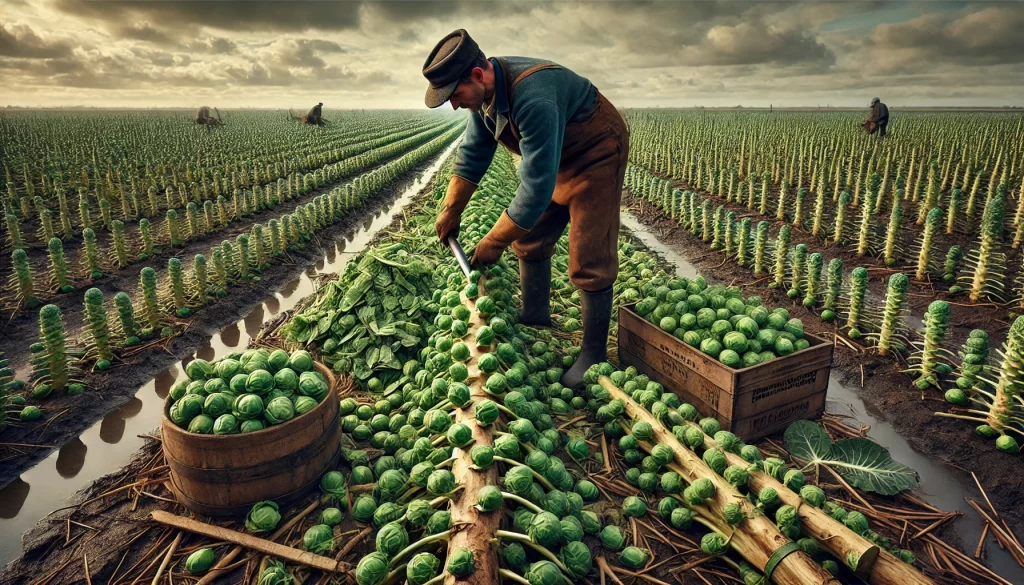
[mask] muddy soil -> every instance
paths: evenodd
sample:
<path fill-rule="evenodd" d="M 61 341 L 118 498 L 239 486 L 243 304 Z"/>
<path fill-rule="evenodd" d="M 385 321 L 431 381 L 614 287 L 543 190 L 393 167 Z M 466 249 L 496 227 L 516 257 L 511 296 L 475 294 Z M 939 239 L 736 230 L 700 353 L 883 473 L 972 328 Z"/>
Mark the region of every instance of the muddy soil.
<path fill-rule="evenodd" d="M 428 159 L 396 181 L 381 194 L 349 217 L 321 232 L 311 246 L 291 254 L 287 261 L 274 265 L 262 273 L 259 281 L 246 286 L 232 286 L 227 297 L 200 310 L 184 324 L 184 331 L 170 340 L 165 346 L 157 345 L 132 356 L 128 362 L 115 361 L 111 370 L 87 375 L 87 392 L 77 396 L 54 396 L 39 404 L 45 415 L 36 423 L 11 423 L 4 432 L 3 441 L 9 443 L 23 443 L 59 447 L 77 436 L 108 413 L 130 400 L 141 386 L 163 369 L 193 354 L 221 329 L 236 322 L 270 294 L 280 289 L 321 259 L 327 247 L 333 249 L 333 242 L 393 203 L 396 197 L 441 154 Z M 38 331 L 31 315 L 23 313 L 4 328 L 0 348 L 8 351 L 13 363 L 19 355 L 24 361 L 28 346 L 38 340 Z M 0 468 L 0 488 L 49 455 L 51 448 L 23 449 L 24 455 L 5 461 Z M 118 274 L 105 278 L 102 289 L 110 299 L 111 291 L 136 289 L 137 269 L 127 268 Z M 76 331 L 81 323 L 81 300 L 78 294 L 61 296 L 68 331 Z M 181 252 L 184 257 L 207 250 L 211 244 L 195 242 Z M 249 227 L 239 225 L 230 229 L 241 232 Z"/>
<path fill-rule="evenodd" d="M 913 386 L 911 377 L 904 373 L 905 364 L 890 358 L 878 356 L 870 350 L 856 351 L 837 341 L 832 372 L 838 373 L 842 382 L 858 388 L 863 399 L 877 409 L 882 418 L 893 421 L 898 431 L 921 453 L 955 469 L 955 473 L 968 485 L 973 484 L 970 474 L 974 472 L 986 490 L 993 504 L 1012 526 L 1020 527 L 1024 521 L 1024 509 L 1019 504 L 1019 496 L 1024 487 L 1020 458 L 997 451 L 992 442 L 973 433 L 973 423 L 935 417 L 934 412 L 948 410 L 940 391 L 933 389 L 922 391 Z M 751 270 L 737 265 L 734 260 L 725 261 L 723 252 L 710 250 L 708 245 L 649 204 L 624 193 L 623 203 L 664 243 L 685 257 L 703 274 L 720 282 L 743 286 L 745 296 L 760 295 L 766 305 L 786 307 L 792 315 L 803 320 L 806 331 L 830 340 L 840 332 L 835 323 L 822 322 L 819 314 L 788 298 L 786 292 L 768 287 L 769 279 L 755 279 Z M 1006 314 L 1004 307 L 976 306 L 954 306 L 951 315 L 948 347 L 956 347 L 974 327 L 986 328 L 993 337 L 993 346 L 1002 341 L 1007 326 L 999 327 Z M 920 316 L 935 297 L 927 283 L 914 283 L 909 303 L 912 314 Z M 883 299 L 889 272 L 871 271 L 868 290 L 878 299 Z M 929 492 L 941 491 L 943 486 L 921 486 Z M 844 258 L 846 267 L 868 264 L 863 261 L 851 264 Z M 813 250 L 822 251 L 820 243 L 815 239 Z M 830 251 L 825 258 L 834 257 L 839 250 Z M 800 241 L 794 231 L 794 244 Z"/>

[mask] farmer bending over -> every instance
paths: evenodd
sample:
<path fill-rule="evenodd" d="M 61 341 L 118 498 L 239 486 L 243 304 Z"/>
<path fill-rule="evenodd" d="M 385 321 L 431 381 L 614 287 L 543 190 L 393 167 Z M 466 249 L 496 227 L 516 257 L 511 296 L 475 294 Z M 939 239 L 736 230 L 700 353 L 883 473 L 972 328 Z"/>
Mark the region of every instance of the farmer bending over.
<path fill-rule="evenodd" d="M 433 109 L 449 101 L 454 109 L 465 108 L 473 113 L 457 154 L 453 174 L 435 228 L 442 242 L 458 233 L 462 213 L 491 161 L 498 143 L 523 158 L 519 167 L 520 185 L 512 202 L 486 236 L 477 244 L 471 263 L 475 268 L 495 263 L 510 244 L 518 257 L 523 306 L 519 321 L 527 325 L 550 326 L 551 259 L 557 241 L 569 223 L 569 278 L 581 291 L 583 338 L 580 357 L 561 379 L 567 388 L 580 385 L 587 367 L 605 360 L 612 301 L 612 286 L 618 274 L 617 243 L 620 201 L 628 150 L 627 124 L 609 101 L 588 80 L 553 62 L 523 57 L 486 57 L 468 33 L 461 29 L 444 37 L 432 50 L 422 69 L 429 84 L 424 102 Z"/>
<path fill-rule="evenodd" d="M 887 133 L 887 126 L 889 119 L 889 114 L 887 106 L 880 101 L 878 97 L 874 97 L 871 102 L 871 112 L 867 122 L 876 124 L 878 130 L 880 139 L 886 137 Z M 869 132 L 873 133 L 875 131 L 869 127 Z"/>

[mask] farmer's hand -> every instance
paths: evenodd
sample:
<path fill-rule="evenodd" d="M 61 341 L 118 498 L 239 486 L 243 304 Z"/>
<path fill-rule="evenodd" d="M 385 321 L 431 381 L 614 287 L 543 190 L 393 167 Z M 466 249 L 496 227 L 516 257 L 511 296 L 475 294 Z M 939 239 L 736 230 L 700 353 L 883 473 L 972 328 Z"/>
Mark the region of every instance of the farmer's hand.
<path fill-rule="evenodd" d="M 446 244 L 448 237 L 457 235 L 460 227 L 462 213 L 468 204 L 477 186 L 476 184 L 454 174 L 450 181 L 442 208 L 435 223 L 435 230 L 442 244 Z"/>
<path fill-rule="evenodd" d="M 438 237 L 442 243 L 446 243 L 448 238 L 452 236 L 457 236 L 460 228 L 461 218 L 461 211 L 450 207 L 444 207 L 439 213 L 435 223 L 435 230 Z"/>
<path fill-rule="evenodd" d="M 477 245 L 470 261 L 470 264 L 473 269 L 477 269 L 486 267 L 496 263 L 508 245 L 485 236 Z"/>

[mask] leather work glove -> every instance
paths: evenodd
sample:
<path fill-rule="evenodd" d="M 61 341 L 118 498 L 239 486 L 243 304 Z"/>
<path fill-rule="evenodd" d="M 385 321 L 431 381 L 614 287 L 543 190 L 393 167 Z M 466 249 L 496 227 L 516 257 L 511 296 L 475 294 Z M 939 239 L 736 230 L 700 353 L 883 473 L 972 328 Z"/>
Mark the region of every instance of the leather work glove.
<path fill-rule="evenodd" d="M 446 246 L 448 237 L 457 235 L 460 228 L 461 216 L 478 185 L 454 174 L 449 184 L 444 203 L 435 223 L 435 231 L 442 244 Z"/>
<path fill-rule="evenodd" d="M 497 262 L 504 250 L 513 242 L 526 235 L 529 231 L 518 226 L 509 216 L 506 210 L 492 228 L 479 242 L 470 261 L 471 267 L 475 269 L 485 267 Z"/>

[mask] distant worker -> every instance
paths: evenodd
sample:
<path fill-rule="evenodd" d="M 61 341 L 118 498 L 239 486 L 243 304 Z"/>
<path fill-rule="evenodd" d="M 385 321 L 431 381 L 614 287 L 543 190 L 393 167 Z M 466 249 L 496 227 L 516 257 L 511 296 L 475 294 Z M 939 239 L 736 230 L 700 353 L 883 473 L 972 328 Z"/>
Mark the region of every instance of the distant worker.
<path fill-rule="evenodd" d="M 322 126 L 328 123 L 328 121 L 322 117 L 322 109 L 323 103 L 321 102 L 311 108 L 307 115 L 302 120 L 303 123 L 309 125 L 315 125 Z"/>
<path fill-rule="evenodd" d="M 201 106 L 197 111 L 194 117 L 194 122 L 199 125 L 214 126 L 224 125 L 220 118 L 219 110 L 215 110 L 217 114 L 217 117 L 213 117 L 210 112 L 210 108 L 207 106 Z"/>
<path fill-rule="evenodd" d="M 592 365 L 605 360 L 613 296 L 612 286 L 618 274 L 619 208 L 629 146 L 627 126 L 622 116 L 588 79 L 550 61 L 521 57 L 486 57 L 466 31 L 460 28 L 443 38 L 429 54 L 422 71 L 429 83 L 424 102 L 432 109 L 448 103 L 473 112 L 457 154 L 445 200 L 434 227 L 442 242 L 458 233 L 463 212 L 491 162 L 498 144 L 523 157 L 518 171 L 521 181 L 513 200 L 484 238 L 478 242 L 471 263 L 475 268 L 495 263 L 510 244 L 519 259 L 522 306 L 519 323 L 540 326 L 550 325 L 551 260 L 558 240 L 570 222 L 568 276 L 581 293 L 583 336 L 580 355 L 561 379 L 567 388 L 582 384 L 584 372 Z"/>
<path fill-rule="evenodd" d="M 871 135 L 877 130 L 881 139 L 887 136 L 887 126 L 889 119 L 889 112 L 887 107 L 884 103 L 880 102 L 879 97 L 874 97 L 871 102 L 871 112 L 869 117 L 865 123 L 865 127 Z"/>

